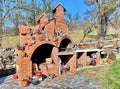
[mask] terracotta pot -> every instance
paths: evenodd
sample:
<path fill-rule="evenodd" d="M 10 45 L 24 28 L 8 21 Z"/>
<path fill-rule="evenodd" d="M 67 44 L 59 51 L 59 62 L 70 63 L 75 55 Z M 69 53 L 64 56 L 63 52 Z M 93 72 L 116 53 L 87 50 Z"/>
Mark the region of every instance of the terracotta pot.
<path fill-rule="evenodd" d="M 53 59 L 52 61 L 52 58 L 46 58 L 46 63 L 48 64 L 52 63 Z"/>
<path fill-rule="evenodd" d="M 40 78 L 42 75 L 42 71 L 36 71 L 35 76 L 36 74 L 36 77 Z"/>
<path fill-rule="evenodd" d="M 18 79 L 18 75 L 14 74 L 13 77 L 14 80 Z"/>
<path fill-rule="evenodd" d="M 28 84 L 29 84 L 27 80 L 21 80 L 21 86 L 24 87 L 28 86 Z"/>

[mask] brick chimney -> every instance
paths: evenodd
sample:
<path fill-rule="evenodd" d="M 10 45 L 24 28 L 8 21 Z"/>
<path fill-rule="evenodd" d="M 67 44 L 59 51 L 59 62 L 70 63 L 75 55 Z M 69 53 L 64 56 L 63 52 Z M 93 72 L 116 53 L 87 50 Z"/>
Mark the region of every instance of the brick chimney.
<path fill-rule="evenodd" d="M 55 6 L 52 10 L 53 14 L 53 18 L 55 18 L 55 30 L 58 30 L 58 32 L 61 31 L 66 31 L 64 32 L 68 33 L 68 27 L 65 19 L 64 18 L 64 13 L 66 10 L 60 2 L 59 4 Z"/>
<path fill-rule="evenodd" d="M 60 2 L 59 4 L 55 6 L 52 10 L 53 14 L 53 17 L 56 19 L 64 19 L 64 13 L 66 10 Z"/>

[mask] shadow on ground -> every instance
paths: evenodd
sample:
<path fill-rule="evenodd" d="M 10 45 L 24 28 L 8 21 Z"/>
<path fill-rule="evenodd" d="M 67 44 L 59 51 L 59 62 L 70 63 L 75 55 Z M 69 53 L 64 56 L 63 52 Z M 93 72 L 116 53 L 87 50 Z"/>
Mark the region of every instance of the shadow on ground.
<path fill-rule="evenodd" d="M 11 69 L 1 69 L 0 72 L 0 84 L 4 83 L 4 81 L 7 77 L 8 76 L 15 73 L 15 69 L 13 68 Z"/>

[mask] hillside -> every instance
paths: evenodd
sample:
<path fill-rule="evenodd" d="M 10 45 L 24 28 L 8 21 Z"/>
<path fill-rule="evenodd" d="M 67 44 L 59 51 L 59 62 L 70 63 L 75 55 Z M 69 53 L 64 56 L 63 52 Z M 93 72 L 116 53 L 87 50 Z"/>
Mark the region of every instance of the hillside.
<path fill-rule="evenodd" d="M 12 48 L 16 46 L 19 42 L 19 36 L 5 36 L 1 38 L 1 44 L 0 48 L 10 48 L 8 47 Z"/>
<path fill-rule="evenodd" d="M 15 36 L 5 36 L 1 38 L 0 37 L 0 41 L 1 45 L 0 48 L 4 48 L 15 47 L 19 42 L 19 35 Z M 74 42 L 80 42 L 82 40 L 83 34 L 83 30 L 72 30 L 74 31 L 69 31 L 70 36 L 73 38 Z M 106 39 L 112 39 L 116 37 L 116 33 L 119 37 L 120 36 L 119 31 L 120 30 L 117 30 L 110 28 L 107 34 Z M 86 39 L 85 37 L 84 41 L 96 41 L 97 39 L 96 40 L 97 35 L 96 31 L 91 32 L 90 35 L 89 33 L 87 37 L 86 35 Z"/>

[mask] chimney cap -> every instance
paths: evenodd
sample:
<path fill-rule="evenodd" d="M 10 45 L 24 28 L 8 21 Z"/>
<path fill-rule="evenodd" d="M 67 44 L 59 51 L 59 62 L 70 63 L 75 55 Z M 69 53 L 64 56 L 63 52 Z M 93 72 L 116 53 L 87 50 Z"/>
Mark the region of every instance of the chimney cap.
<path fill-rule="evenodd" d="M 52 12 L 55 12 L 56 8 L 60 6 L 62 6 L 64 10 L 65 13 L 66 10 L 62 4 L 63 3 L 58 3 L 52 10 Z"/>

